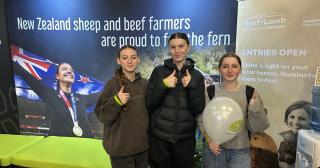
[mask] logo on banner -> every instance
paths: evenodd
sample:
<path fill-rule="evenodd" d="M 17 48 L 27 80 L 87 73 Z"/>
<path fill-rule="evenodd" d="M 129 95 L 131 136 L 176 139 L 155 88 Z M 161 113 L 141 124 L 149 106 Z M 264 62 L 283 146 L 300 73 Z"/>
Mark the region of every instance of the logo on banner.
<path fill-rule="evenodd" d="M 304 19 L 303 17 L 302 24 L 303 26 L 308 27 L 313 27 L 320 26 L 320 18 L 316 17 L 305 17 Z"/>
<path fill-rule="evenodd" d="M 271 13 L 267 13 L 256 16 L 248 17 L 243 20 L 242 27 L 245 29 L 275 29 L 286 28 L 287 18 L 286 19 L 287 14 L 285 14 L 274 12 L 269 12 Z"/>

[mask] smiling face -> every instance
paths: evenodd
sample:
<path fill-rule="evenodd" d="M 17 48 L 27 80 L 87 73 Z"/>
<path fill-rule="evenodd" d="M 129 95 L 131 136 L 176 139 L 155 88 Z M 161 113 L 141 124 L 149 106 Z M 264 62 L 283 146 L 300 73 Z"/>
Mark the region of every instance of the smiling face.
<path fill-rule="evenodd" d="M 56 79 L 59 80 L 60 84 L 61 83 L 71 84 L 74 83 L 74 71 L 72 67 L 68 64 L 67 63 L 63 63 L 58 66 L 58 70 L 56 74 Z"/>
<path fill-rule="evenodd" d="M 307 112 L 302 108 L 300 108 L 292 111 L 288 116 L 287 122 L 287 126 L 295 133 L 296 133 L 301 129 L 305 129 L 309 128 L 309 116 Z"/>
<path fill-rule="evenodd" d="M 138 64 L 139 64 L 140 60 L 138 56 L 136 51 L 134 49 L 130 48 L 125 48 L 120 51 L 120 54 L 117 59 L 117 63 L 122 67 L 122 71 L 125 73 L 134 73 Z"/>
<path fill-rule="evenodd" d="M 219 71 L 221 74 L 224 82 L 232 82 L 237 81 L 239 75 L 241 71 L 241 66 L 237 59 L 234 57 L 225 57 L 222 62 L 221 66 L 219 67 Z"/>
<path fill-rule="evenodd" d="M 185 62 L 187 55 L 189 51 L 189 46 L 187 42 L 183 39 L 179 38 L 175 38 L 169 41 L 169 53 L 175 64 L 180 64 Z"/>

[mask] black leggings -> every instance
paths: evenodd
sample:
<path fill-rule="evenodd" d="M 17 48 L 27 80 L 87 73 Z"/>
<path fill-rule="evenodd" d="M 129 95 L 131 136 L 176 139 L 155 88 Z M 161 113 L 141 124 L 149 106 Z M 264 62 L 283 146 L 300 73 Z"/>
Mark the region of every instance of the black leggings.
<path fill-rule="evenodd" d="M 180 140 L 175 143 L 170 143 L 172 142 L 165 141 L 153 135 L 150 135 L 149 140 L 149 160 L 150 168 L 192 168 L 193 166 L 193 161 L 195 149 L 195 137 L 193 136 L 186 138 Z"/>
<path fill-rule="evenodd" d="M 143 151 L 143 152 L 133 155 L 125 157 L 116 157 L 110 156 L 110 157 L 112 168 L 148 168 L 148 153 L 147 151 Z"/>

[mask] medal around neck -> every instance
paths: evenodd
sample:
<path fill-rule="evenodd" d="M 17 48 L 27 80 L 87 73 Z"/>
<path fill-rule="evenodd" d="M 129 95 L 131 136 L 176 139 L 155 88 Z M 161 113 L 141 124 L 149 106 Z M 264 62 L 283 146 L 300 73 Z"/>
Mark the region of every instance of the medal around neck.
<path fill-rule="evenodd" d="M 78 124 L 75 124 L 73 128 L 73 132 L 76 136 L 80 136 L 79 137 L 83 135 L 83 132 L 81 128 Z"/>

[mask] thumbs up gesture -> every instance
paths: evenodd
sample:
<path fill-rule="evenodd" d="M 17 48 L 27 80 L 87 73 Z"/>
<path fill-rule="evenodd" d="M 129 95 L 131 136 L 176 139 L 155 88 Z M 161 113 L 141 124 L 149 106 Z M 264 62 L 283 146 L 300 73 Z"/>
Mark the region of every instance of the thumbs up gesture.
<path fill-rule="evenodd" d="M 186 77 L 185 75 L 182 79 L 182 83 L 185 88 L 189 83 L 191 79 L 191 76 L 188 69 L 186 71 Z"/>
<path fill-rule="evenodd" d="M 259 95 L 257 91 L 255 89 L 251 99 L 250 100 L 249 105 L 253 105 L 256 101 L 256 99 Z"/>
<path fill-rule="evenodd" d="M 176 70 L 174 70 L 170 75 L 166 77 L 163 81 L 166 86 L 170 88 L 175 88 L 178 80 L 175 76 L 176 72 Z"/>
<path fill-rule="evenodd" d="M 124 87 L 123 85 L 120 89 L 120 90 L 117 95 L 120 100 L 122 104 L 123 105 L 127 103 L 129 99 L 130 95 L 129 93 L 125 93 L 124 91 Z"/>

